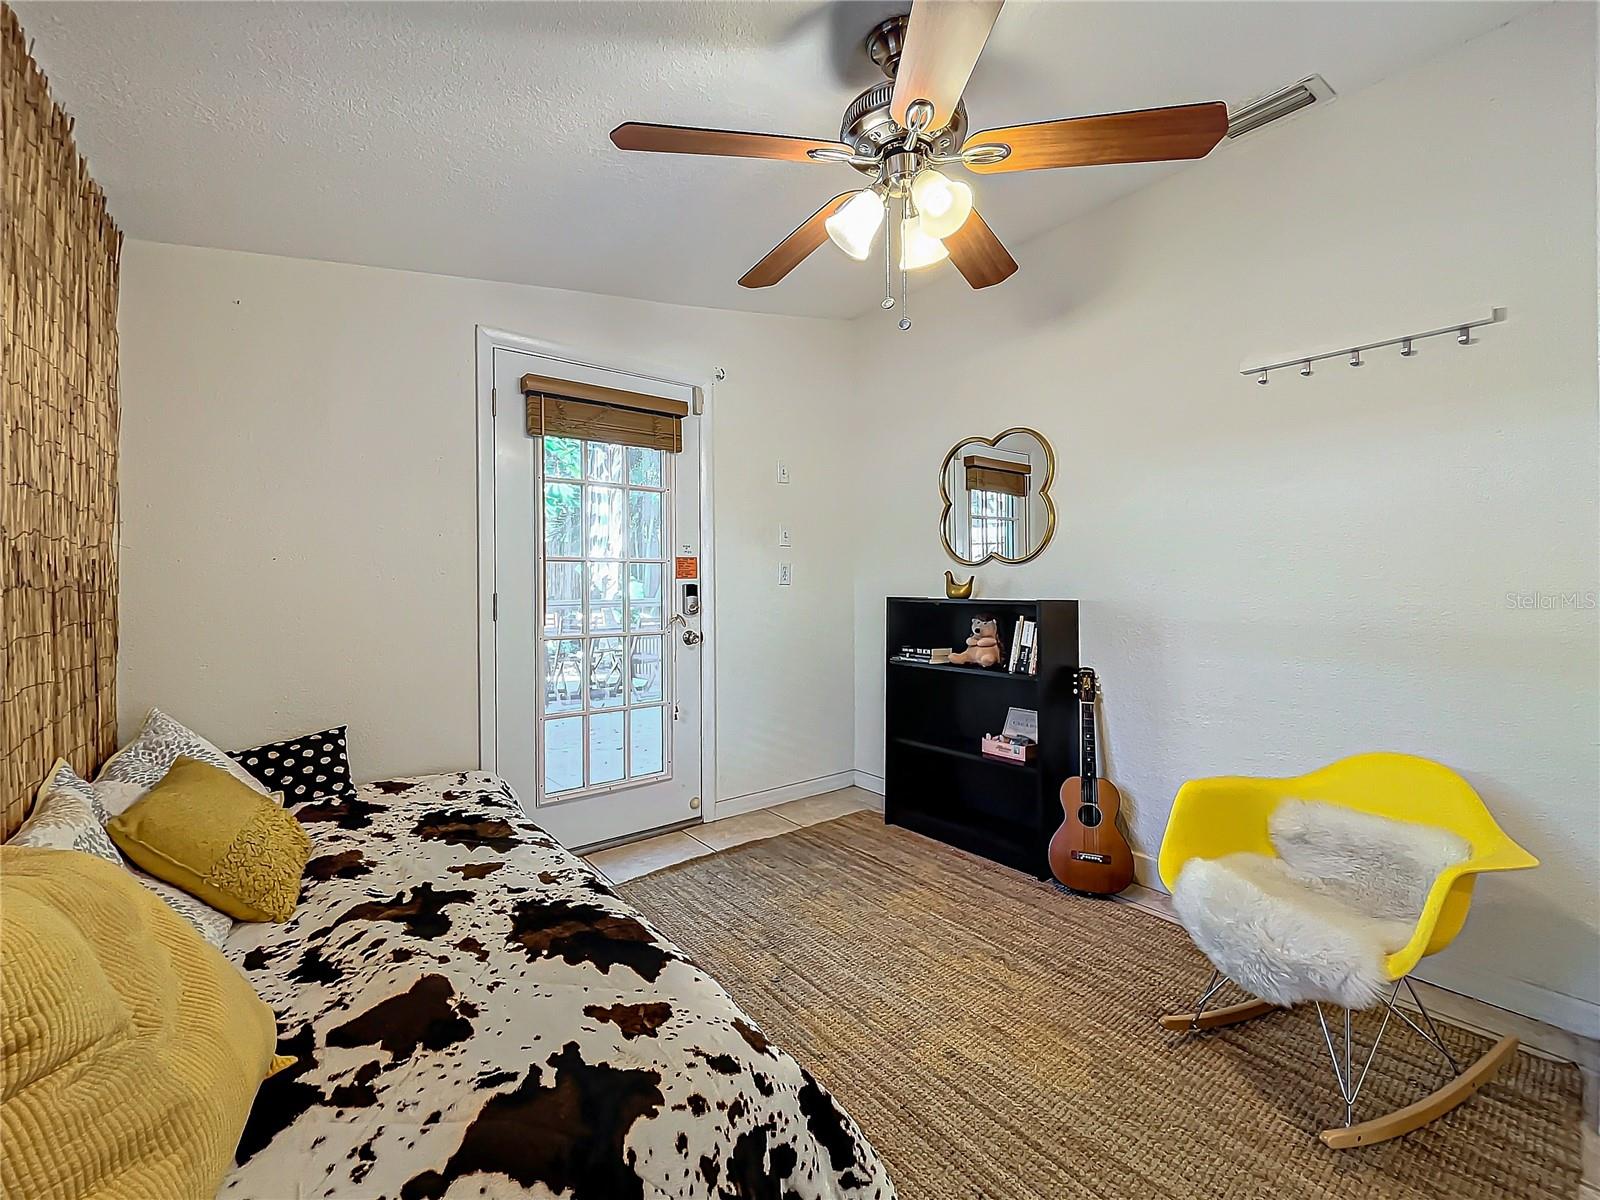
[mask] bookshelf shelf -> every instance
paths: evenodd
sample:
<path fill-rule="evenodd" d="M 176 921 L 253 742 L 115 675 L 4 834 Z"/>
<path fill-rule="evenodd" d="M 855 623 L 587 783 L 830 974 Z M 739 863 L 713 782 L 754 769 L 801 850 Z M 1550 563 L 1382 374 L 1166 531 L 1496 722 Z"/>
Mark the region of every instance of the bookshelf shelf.
<path fill-rule="evenodd" d="M 976 752 L 945 745 L 941 745 L 909 738 L 900 738 L 896 740 L 900 745 L 927 753 L 941 755 L 980 763 L 986 766 L 991 766 L 1005 772 L 1017 774 L 1036 774 L 1038 769 L 1037 763 L 1022 763 L 1010 762 Z"/>
<path fill-rule="evenodd" d="M 1079 662 L 1077 601 L 1070 600 L 950 600 L 890 597 L 886 615 L 885 817 L 888 821 L 1043 878 L 1048 875 L 1047 844 L 1062 817 L 1058 797 L 1061 783 L 1077 773 L 1077 734 L 1074 683 Z M 962 646 L 978 613 L 993 614 L 1008 652 L 1018 617 L 1037 623 L 1037 675 L 1012 674 L 1001 669 L 917 662 L 894 657 L 901 646 Z M 1001 730 L 1008 707 L 1033 708 L 1039 717 L 1039 750 L 1034 763 L 1018 764 L 986 757 L 980 751 L 981 736 Z"/>
<path fill-rule="evenodd" d="M 965 676 L 1009 681 L 1014 684 L 1037 684 L 1037 676 L 1016 674 L 1005 671 L 999 667 L 987 668 L 959 665 L 925 663 L 897 657 L 891 657 L 888 662 L 892 667 L 923 671 L 933 671 L 953 673 Z"/>

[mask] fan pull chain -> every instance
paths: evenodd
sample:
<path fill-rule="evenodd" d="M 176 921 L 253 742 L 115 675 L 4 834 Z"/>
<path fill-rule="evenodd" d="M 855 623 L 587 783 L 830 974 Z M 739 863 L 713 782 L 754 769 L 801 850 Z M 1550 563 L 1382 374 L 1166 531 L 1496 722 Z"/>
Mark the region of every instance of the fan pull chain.
<path fill-rule="evenodd" d="M 900 272 L 900 303 L 902 315 L 899 321 L 899 328 L 903 331 L 909 331 L 913 325 L 909 313 L 906 272 L 902 264 Z M 908 217 L 911 203 L 909 191 L 901 200 L 902 259 L 904 254 L 903 237 L 904 224 Z"/>
<path fill-rule="evenodd" d="M 889 227 L 885 232 L 885 282 L 884 297 L 881 303 L 884 310 L 893 309 L 894 303 L 892 277 L 894 257 L 893 252 L 893 245 L 895 233 L 892 204 L 892 200 L 886 207 Z"/>

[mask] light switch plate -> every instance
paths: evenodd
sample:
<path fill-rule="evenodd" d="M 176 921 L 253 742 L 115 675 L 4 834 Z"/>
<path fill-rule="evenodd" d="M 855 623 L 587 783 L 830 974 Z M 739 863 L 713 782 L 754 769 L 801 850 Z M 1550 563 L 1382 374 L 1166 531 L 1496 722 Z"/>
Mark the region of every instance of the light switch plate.
<path fill-rule="evenodd" d="M 790 475 L 788 465 L 782 460 L 778 460 L 777 465 L 777 482 L 780 484 L 788 484 L 790 481 Z"/>
<path fill-rule="evenodd" d="M 778 532 L 778 545 L 781 547 L 788 547 L 792 545 L 792 538 L 790 528 L 786 525 L 780 524 Z"/>
<path fill-rule="evenodd" d="M 792 583 L 792 564 L 785 562 L 781 562 L 778 567 L 778 582 L 780 586 L 790 586 Z"/>

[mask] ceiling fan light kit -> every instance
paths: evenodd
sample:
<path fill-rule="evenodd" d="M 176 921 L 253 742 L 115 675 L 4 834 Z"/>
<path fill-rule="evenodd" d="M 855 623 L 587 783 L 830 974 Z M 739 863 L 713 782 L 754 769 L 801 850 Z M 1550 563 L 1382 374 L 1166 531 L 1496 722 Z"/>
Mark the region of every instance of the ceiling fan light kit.
<path fill-rule="evenodd" d="M 883 197 L 874 189 L 866 189 L 856 193 L 832 216 L 826 220 L 825 227 L 830 239 L 848 256 L 858 261 L 864 261 L 870 254 L 873 241 L 884 220 L 885 208 Z"/>
<path fill-rule="evenodd" d="M 909 14 L 881 22 L 865 39 L 866 52 L 887 78 L 861 92 L 845 110 L 837 143 L 787 136 L 626 122 L 612 131 L 612 144 L 629 151 L 719 155 L 847 165 L 873 179 L 868 187 L 836 196 L 775 247 L 738 282 L 754 289 L 778 283 L 827 240 L 857 262 L 869 258 L 879 228 L 886 225 L 884 309 L 895 307 L 892 272 L 899 265 L 901 330 L 912 327 L 905 308 L 905 273 L 950 260 L 974 290 L 1000 284 L 1017 270 L 1016 262 L 975 209 L 971 186 L 937 168 L 957 166 L 980 174 L 1065 167 L 1201 158 L 1229 132 L 1227 106 L 1217 102 L 1042 122 L 971 133 L 962 95 L 1001 9 L 1001 0 L 918 0 Z"/>

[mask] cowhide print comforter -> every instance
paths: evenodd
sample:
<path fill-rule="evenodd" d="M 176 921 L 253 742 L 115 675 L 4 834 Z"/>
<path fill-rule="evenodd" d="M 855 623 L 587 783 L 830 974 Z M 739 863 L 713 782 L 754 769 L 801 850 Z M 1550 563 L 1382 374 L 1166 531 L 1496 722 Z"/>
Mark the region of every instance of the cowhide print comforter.
<path fill-rule="evenodd" d="M 875 1152 L 833 1098 L 794 1060 L 771 1045 L 722 988 L 609 890 L 591 870 L 526 819 L 512 790 L 495 776 L 470 772 L 368 784 L 354 800 L 308 802 L 293 810 L 315 840 L 300 905 L 290 923 L 239 925 L 225 947 L 278 1015 L 281 1050 L 299 1061 L 263 1083 L 221 1197 L 266 1200 L 318 1197 L 362 1198 L 563 1197 L 569 1200 L 653 1200 L 660 1197 L 891 1200 L 895 1193 Z"/>

